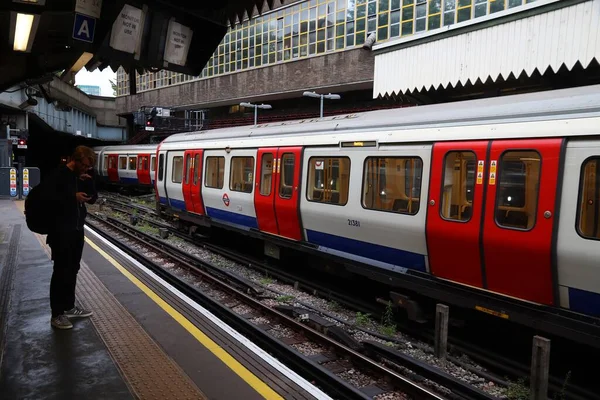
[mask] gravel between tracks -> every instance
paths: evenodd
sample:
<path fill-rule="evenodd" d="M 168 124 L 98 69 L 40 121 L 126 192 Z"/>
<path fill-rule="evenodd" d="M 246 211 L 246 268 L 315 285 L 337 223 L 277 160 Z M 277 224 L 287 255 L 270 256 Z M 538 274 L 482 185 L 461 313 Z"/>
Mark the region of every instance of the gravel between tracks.
<path fill-rule="evenodd" d="M 439 368 L 451 375 L 482 390 L 500 399 L 508 399 L 507 388 L 496 385 L 450 361 L 442 362 L 434 357 L 432 347 L 428 344 L 412 338 L 397 331 L 393 336 L 400 344 L 392 343 L 362 331 L 358 327 L 377 332 L 381 332 L 385 327 L 365 315 L 349 310 L 338 304 L 295 289 L 293 286 L 283 283 L 212 252 L 191 244 L 179 238 L 170 236 L 168 242 L 178 248 L 203 260 L 248 279 L 265 288 L 265 295 L 270 297 L 261 301 L 270 306 L 285 304 L 302 307 L 301 302 L 317 309 L 324 310 L 346 323 L 342 323 L 325 315 L 321 316 L 339 326 L 344 326 L 351 335 L 358 341 L 371 340 L 386 344 L 405 354 Z M 184 280 L 193 285 L 209 292 L 217 300 L 221 299 L 217 292 L 211 290 L 209 285 L 203 282 L 199 282 L 186 271 L 175 268 L 180 271 L 171 271 L 178 276 L 187 275 Z M 286 328 L 276 325 L 268 332 L 277 337 L 288 337 L 294 333 Z M 406 395 L 399 393 L 391 393 L 373 398 L 377 400 L 384 400 L 405 399 Z M 481 371 L 487 371 L 463 355 L 461 361 Z M 175 269 L 173 263 L 164 263 L 160 264 L 169 270 Z M 158 256 L 153 253 L 146 253 L 150 258 L 157 261 Z M 435 383 L 423 382 L 427 386 L 438 387 Z M 121 215 L 119 219 L 126 223 L 130 222 Z M 234 309 L 238 314 L 243 315 L 239 310 L 240 305 Z M 264 323 L 253 320 L 254 323 Z"/>

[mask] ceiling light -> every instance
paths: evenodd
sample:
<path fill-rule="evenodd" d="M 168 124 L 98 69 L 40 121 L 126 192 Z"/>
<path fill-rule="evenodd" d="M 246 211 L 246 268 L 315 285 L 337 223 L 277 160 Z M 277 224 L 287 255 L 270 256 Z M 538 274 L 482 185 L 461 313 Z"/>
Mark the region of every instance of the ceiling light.
<path fill-rule="evenodd" d="M 11 12 L 11 41 L 13 44 L 13 50 L 16 51 L 27 52 L 31 51 L 39 20 L 39 15 L 19 13 Z"/>
<path fill-rule="evenodd" d="M 17 3 L 21 3 L 39 5 L 45 5 L 46 0 L 13 0 L 13 2 Z"/>

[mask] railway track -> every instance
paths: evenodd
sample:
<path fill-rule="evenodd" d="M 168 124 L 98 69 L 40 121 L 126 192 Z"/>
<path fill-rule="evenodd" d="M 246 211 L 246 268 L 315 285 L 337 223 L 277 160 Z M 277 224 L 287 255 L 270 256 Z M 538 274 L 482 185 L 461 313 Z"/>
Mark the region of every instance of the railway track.
<path fill-rule="evenodd" d="M 341 289 L 336 289 L 326 284 L 320 284 L 313 278 L 309 279 L 290 272 L 284 271 L 275 265 L 271 265 L 224 247 L 208 242 L 204 237 L 196 235 L 192 236 L 182 233 L 170 225 L 156 221 L 154 210 L 141 206 L 120 201 L 112 201 L 113 205 L 122 212 L 129 214 L 134 213 L 126 208 L 131 204 L 133 208 L 145 213 L 147 217 L 139 217 L 154 227 L 166 229 L 173 234 L 211 252 L 218 254 L 230 260 L 289 284 L 308 293 L 336 302 L 351 309 L 377 316 L 382 313 L 382 307 L 373 301 L 369 302 L 358 299 L 355 295 L 351 295 Z M 514 378 L 528 376 L 529 366 L 514 361 L 503 355 L 497 354 L 485 348 L 452 336 L 448 339 L 452 349 L 458 353 L 467 355 L 473 360 L 498 372 L 498 374 L 487 374 L 454 357 L 449 357 L 449 360 L 469 371 L 502 386 L 507 386 L 504 376 L 509 376 Z M 571 385 L 565 389 L 563 379 L 551 375 L 549 388 L 551 393 L 566 395 L 566 398 L 577 400 L 600 398 L 598 394 L 576 385 Z M 433 331 L 427 327 L 401 323 L 400 331 L 426 343 L 433 343 Z M 398 340 L 371 330 L 362 329 L 368 334 L 391 342 L 400 344 Z M 337 318 L 324 310 L 312 308 L 315 314 L 335 319 Z M 377 349 L 376 346 L 367 345 L 362 351 L 368 350 L 375 356 L 385 349 Z M 300 311 L 285 310 L 291 315 L 298 315 Z M 399 363 L 397 355 L 392 354 L 388 357 L 395 357 Z M 347 324 L 346 320 L 337 320 L 342 323 Z M 311 305 L 303 304 L 308 309 Z M 424 371 L 426 367 L 419 370 Z"/>
<path fill-rule="evenodd" d="M 384 395 L 388 398 L 440 399 L 444 397 L 404 377 L 398 370 L 408 369 L 444 387 L 444 391 L 451 394 L 451 398 L 476 399 L 490 399 L 494 397 L 447 374 L 416 361 L 405 358 L 377 343 L 359 343 L 333 323 L 308 311 L 296 316 L 294 306 L 270 306 L 264 303 L 264 291 L 252 282 L 230 273 L 217 266 L 192 256 L 172 245 L 111 218 L 101 219 L 92 215 L 93 229 L 149 267 L 262 347 L 269 350 L 306 378 L 314 382 L 333 397 L 371 399 Z M 132 249 L 132 245 L 157 255 L 160 259 L 175 264 L 170 270 L 180 268 L 201 278 L 200 291 L 185 283 L 136 250 Z"/>

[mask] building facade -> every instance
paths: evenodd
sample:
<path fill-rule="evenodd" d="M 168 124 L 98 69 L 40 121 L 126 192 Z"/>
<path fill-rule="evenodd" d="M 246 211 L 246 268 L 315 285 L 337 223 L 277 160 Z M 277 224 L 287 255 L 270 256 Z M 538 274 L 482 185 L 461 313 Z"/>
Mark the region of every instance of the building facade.
<path fill-rule="evenodd" d="M 237 105 L 242 101 L 267 101 L 274 105 L 269 117 L 279 110 L 292 118 L 305 115 L 303 109 L 319 111 L 313 100 L 301 99 L 304 90 L 342 93 L 342 101 L 330 103 L 330 109 L 349 110 L 354 103 L 360 109 L 449 101 L 466 96 L 496 95 L 519 88 L 534 90 L 553 87 L 566 80 L 568 85 L 584 84 L 597 80 L 600 75 L 598 66 L 600 39 L 595 36 L 600 30 L 595 24 L 600 0 L 310 0 L 285 3 L 282 7 L 238 24 L 229 30 L 200 75 L 193 77 L 166 71 L 135 73 L 135 94 L 130 94 L 129 74 L 119 68 L 117 74 L 117 107 L 125 114 L 134 112 L 144 106 L 158 105 L 178 109 L 222 109 L 229 115 L 245 111 Z M 251 123 L 252 119 L 247 116 L 241 123 Z M 401 82 L 390 89 L 389 82 Z"/>
<path fill-rule="evenodd" d="M 76 85 L 76 87 L 83 91 L 85 93 L 89 95 L 101 96 L 101 90 L 100 86 L 90 85 Z"/>

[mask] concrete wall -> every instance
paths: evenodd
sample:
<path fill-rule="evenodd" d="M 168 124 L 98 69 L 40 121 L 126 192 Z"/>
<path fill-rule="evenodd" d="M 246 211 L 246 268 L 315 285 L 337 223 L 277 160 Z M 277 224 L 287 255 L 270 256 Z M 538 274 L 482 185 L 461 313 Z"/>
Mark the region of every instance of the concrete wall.
<path fill-rule="evenodd" d="M 137 111 L 141 106 L 156 105 L 167 107 L 212 107 L 238 103 L 242 101 L 264 101 L 302 96 L 302 91 L 323 88 L 325 90 L 338 91 L 372 88 L 374 72 L 374 60 L 371 52 L 363 49 L 353 49 L 309 58 L 212 78 L 199 80 L 143 92 L 133 96 L 116 97 L 116 107 L 121 115 Z"/>
<path fill-rule="evenodd" d="M 106 127 L 98 126 L 98 133 L 97 138 L 101 140 L 120 141 L 126 140 L 126 127 Z"/>

